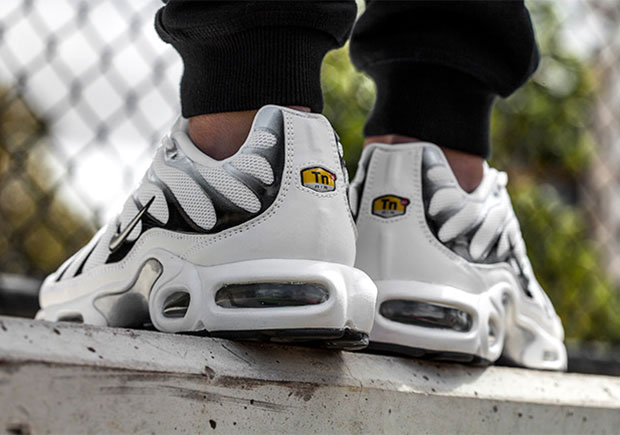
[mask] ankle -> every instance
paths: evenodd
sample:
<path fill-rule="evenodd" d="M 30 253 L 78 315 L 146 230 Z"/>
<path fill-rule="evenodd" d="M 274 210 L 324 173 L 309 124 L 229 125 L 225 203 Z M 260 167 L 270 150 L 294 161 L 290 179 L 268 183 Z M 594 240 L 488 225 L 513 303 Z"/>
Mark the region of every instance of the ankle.
<path fill-rule="evenodd" d="M 216 160 L 223 160 L 235 154 L 243 144 L 249 132 L 257 110 L 251 110 L 247 111 L 229 112 L 207 114 L 195 116 L 189 119 L 189 135 L 196 147 L 209 156 Z"/>
<path fill-rule="evenodd" d="M 238 151 L 245 141 L 250 131 L 254 119 L 258 110 L 227 112 L 200 115 L 189 118 L 189 136 L 193 143 L 203 152 L 215 160 L 222 160 L 232 156 Z M 310 112 L 309 108 L 298 106 L 290 106 L 291 108 L 302 111 Z"/>
<path fill-rule="evenodd" d="M 482 157 L 475 155 L 442 147 L 445 156 L 462 189 L 469 193 L 475 190 L 480 184 L 484 175 L 484 160 Z"/>
<path fill-rule="evenodd" d="M 388 135 L 370 136 L 365 139 L 364 146 L 366 146 L 372 143 L 393 144 L 397 144 L 415 142 L 419 142 L 420 140 L 416 138 L 394 134 L 386 134 Z"/>
<path fill-rule="evenodd" d="M 469 193 L 475 190 L 481 182 L 484 174 L 483 163 L 484 165 L 484 158 L 475 155 L 442 147 L 441 148 L 458 182 L 462 189 Z M 402 143 L 419 142 L 416 138 L 394 134 L 389 135 L 371 136 L 365 139 L 365 146 L 371 143 L 398 144 Z"/>

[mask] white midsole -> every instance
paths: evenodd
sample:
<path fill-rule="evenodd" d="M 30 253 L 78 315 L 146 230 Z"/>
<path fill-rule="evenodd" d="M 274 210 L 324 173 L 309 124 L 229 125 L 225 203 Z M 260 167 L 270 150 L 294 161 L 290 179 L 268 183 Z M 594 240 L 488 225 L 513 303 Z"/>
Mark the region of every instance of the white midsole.
<path fill-rule="evenodd" d="M 529 340 L 523 340 L 518 347 L 521 353 L 509 355 L 517 363 L 536 368 L 557 370 L 566 368 L 566 351 L 562 341 L 554 337 L 538 326 L 534 320 L 524 315 L 518 304 L 519 298 L 514 294 L 515 290 L 506 283 L 500 283 L 481 293 L 475 294 L 449 286 L 412 281 L 385 280 L 376 282 L 378 293 L 375 321 L 370 337 L 371 341 L 434 351 L 457 352 L 475 355 L 490 361 L 496 361 L 501 356 L 506 340 L 514 340 L 521 335 L 527 334 Z M 470 331 L 462 332 L 450 329 L 432 328 L 402 323 L 384 317 L 380 312 L 381 303 L 390 300 L 400 300 L 417 301 L 459 309 L 472 316 L 472 325 Z M 493 340 L 489 335 L 489 323 L 493 324 L 494 334 Z M 548 358 L 553 353 L 554 359 Z"/>
<path fill-rule="evenodd" d="M 151 320 L 156 329 L 167 332 L 196 331 L 220 331 L 313 328 L 347 328 L 370 333 L 375 309 L 376 287 L 370 278 L 360 270 L 345 265 L 311 260 L 263 259 L 212 266 L 201 266 L 193 264 L 165 250 L 156 249 L 143 256 L 142 264 L 152 258 L 162 264 L 162 273 L 152 287 L 148 303 Z M 315 305 L 260 308 L 225 308 L 215 303 L 215 293 L 225 285 L 232 284 L 263 282 L 307 282 L 320 283 L 328 289 L 329 297 L 325 302 Z M 129 288 L 136 278 L 135 273 L 123 283 L 115 283 L 112 290 L 109 285 L 104 285 L 76 299 L 58 301 L 43 307 L 36 318 L 55 321 L 71 314 L 80 314 L 86 323 L 107 326 L 106 318 L 95 308 L 94 300 L 104 294 Z M 181 319 L 164 316 L 163 309 L 166 299 L 175 292 L 189 292 L 190 302 L 186 313 Z"/>

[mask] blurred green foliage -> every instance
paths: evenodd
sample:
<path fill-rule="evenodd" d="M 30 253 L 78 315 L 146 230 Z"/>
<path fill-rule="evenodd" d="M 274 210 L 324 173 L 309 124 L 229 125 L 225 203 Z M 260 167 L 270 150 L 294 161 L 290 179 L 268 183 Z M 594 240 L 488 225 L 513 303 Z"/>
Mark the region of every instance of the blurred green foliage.
<path fill-rule="evenodd" d="M 582 207 L 584 192 L 579 189 L 584 182 L 596 145 L 591 133 L 596 91 L 596 82 L 593 69 L 583 61 L 565 51 L 561 40 L 560 25 L 553 9 L 557 4 L 549 2 L 531 2 L 530 7 L 537 32 L 537 38 L 542 54 L 540 67 L 532 80 L 508 100 L 498 102 L 494 115 L 492 134 L 494 146 L 493 163 L 508 170 L 512 180 L 510 189 L 515 210 L 520 220 L 530 255 L 540 281 L 549 294 L 562 318 L 568 337 L 581 339 L 620 342 L 620 298 L 600 264 L 601 254 L 592 238 L 586 210 Z"/>
<path fill-rule="evenodd" d="M 360 156 L 364 139 L 362 131 L 366 119 L 372 108 L 375 97 L 375 86 L 373 81 L 363 74 L 355 70 L 348 56 L 348 44 L 342 48 L 328 53 L 322 66 L 322 82 L 325 105 L 323 113 L 330 121 L 338 133 L 346 153 L 346 159 L 349 172 L 353 176 Z"/>
<path fill-rule="evenodd" d="M 594 98 L 597 91 L 592 69 L 584 62 L 562 49 L 560 27 L 554 9 L 558 4 L 549 1 L 538 1 L 529 3 L 542 55 L 541 64 L 533 79 L 507 100 L 498 101 L 492 118 L 493 165 L 508 172 L 511 181 L 509 188 L 516 213 L 519 217 L 530 256 L 540 282 L 547 291 L 563 321 L 568 338 L 620 342 L 620 298 L 600 264 L 600 253 L 592 239 L 586 213 L 580 206 L 580 185 L 583 181 L 595 146 L 590 132 Z M 363 142 L 362 127 L 374 101 L 374 85 L 369 78 L 355 71 L 348 58 L 348 46 L 328 54 L 323 69 L 323 81 L 326 107 L 324 113 L 333 123 L 341 138 L 350 173 L 354 175 Z"/>

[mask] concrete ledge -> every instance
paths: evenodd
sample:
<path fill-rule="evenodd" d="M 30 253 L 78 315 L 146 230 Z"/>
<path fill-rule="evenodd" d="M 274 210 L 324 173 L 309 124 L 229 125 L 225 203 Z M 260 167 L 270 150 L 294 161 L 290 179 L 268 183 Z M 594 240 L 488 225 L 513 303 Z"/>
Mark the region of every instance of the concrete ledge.
<path fill-rule="evenodd" d="M 620 378 L 573 374 L 563 374 L 495 367 L 484 369 L 458 365 L 438 364 L 381 356 L 257 344 L 238 343 L 210 338 L 162 334 L 154 332 L 47 323 L 0 316 L 0 431 L 15 433 L 156 432 L 161 433 L 184 432 L 240 432 L 423 433 L 483 432 L 488 433 L 566 433 L 615 432 L 620 426 Z"/>

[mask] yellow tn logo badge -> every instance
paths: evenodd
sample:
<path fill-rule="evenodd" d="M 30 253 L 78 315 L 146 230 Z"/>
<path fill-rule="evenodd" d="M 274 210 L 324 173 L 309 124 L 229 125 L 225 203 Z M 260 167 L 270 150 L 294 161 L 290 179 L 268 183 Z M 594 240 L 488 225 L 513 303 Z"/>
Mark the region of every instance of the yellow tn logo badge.
<path fill-rule="evenodd" d="M 302 185 L 315 191 L 320 192 L 330 192 L 335 190 L 336 186 L 336 175 L 333 173 L 321 167 L 312 167 L 301 170 L 301 179 Z"/>
<path fill-rule="evenodd" d="M 384 218 L 389 218 L 404 215 L 407 207 L 410 203 L 409 199 L 393 195 L 383 195 L 373 200 L 372 207 L 372 214 Z"/>

